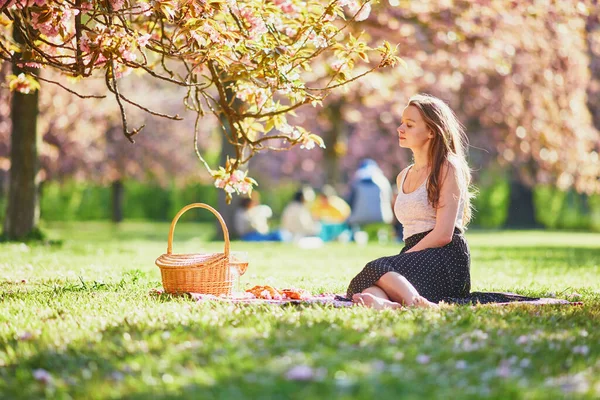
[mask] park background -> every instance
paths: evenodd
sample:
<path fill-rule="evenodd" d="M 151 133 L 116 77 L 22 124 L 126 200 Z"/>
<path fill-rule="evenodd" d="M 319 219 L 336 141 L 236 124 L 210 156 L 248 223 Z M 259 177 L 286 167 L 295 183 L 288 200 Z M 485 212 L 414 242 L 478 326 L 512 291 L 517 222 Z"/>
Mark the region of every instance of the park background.
<path fill-rule="evenodd" d="M 366 21 L 356 24 L 355 31 L 364 31 L 362 38 L 374 43 L 384 39 L 397 45 L 404 64 L 368 75 L 327 96 L 323 107 L 308 106 L 297 109 L 294 122 L 323 137 L 326 147 L 309 150 L 297 148 L 284 152 L 263 152 L 249 161 L 248 172 L 258 180 L 263 201 L 273 207 L 276 217 L 302 182 L 318 187 L 326 183 L 334 185 L 342 196 L 347 192 L 347 185 L 361 158 L 375 158 L 392 184 L 397 173 L 410 162 L 410 151 L 397 148 L 397 128 L 405 102 L 413 93 L 424 92 L 438 96 L 449 103 L 464 124 L 470 141 L 469 158 L 477 191 L 472 228 L 534 228 L 600 230 L 600 134 L 600 36 L 596 9 L 576 2 L 559 2 L 551 9 L 542 2 L 520 7 L 493 5 L 474 7 L 427 4 L 393 1 L 380 3 Z M 183 121 L 170 121 L 130 108 L 130 120 L 147 126 L 132 145 L 122 134 L 120 115 L 114 99 L 80 99 L 58 87 L 44 82 L 39 93 L 39 115 L 32 109 L 28 118 L 38 118 L 39 154 L 39 204 L 41 221 L 135 220 L 168 221 L 183 205 L 193 202 L 217 203 L 229 222 L 231 212 L 195 154 L 193 143 L 194 113 L 186 112 L 181 101 L 186 90 L 155 82 L 135 72 L 122 78 L 122 91 L 151 108 L 186 117 Z M 10 158 L 10 91 L 3 89 L 0 98 L 0 220 L 6 212 Z M 199 148 L 211 166 L 222 165 L 231 149 L 214 117 L 208 114 L 200 123 Z M 87 79 L 85 87 L 89 92 L 106 93 L 103 77 Z M 183 218 L 210 221 L 210 214 L 194 213 Z M 10 73 L 10 63 L 3 62 L 0 73 L 3 82 Z M 41 73 L 48 79 L 61 79 L 49 70 Z"/>
<path fill-rule="evenodd" d="M 598 398 L 600 391 L 600 195 L 600 9 L 596 1 L 424 1 L 385 0 L 373 6 L 369 17 L 349 28 L 371 43 L 386 39 L 395 46 L 405 63 L 375 72 L 329 94 L 322 107 L 300 106 L 293 121 L 322 136 L 326 147 L 257 154 L 246 167 L 257 180 L 262 198 L 278 215 L 300 184 L 334 184 L 341 195 L 362 158 L 375 158 L 390 181 L 410 162 L 410 153 L 397 147 L 396 127 L 409 95 L 423 91 L 441 97 L 456 111 L 470 138 L 469 159 L 477 189 L 475 218 L 466 235 L 471 248 L 473 291 L 504 291 L 583 302 L 578 306 L 450 307 L 435 311 L 415 309 L 379 312 L 359 307 L 299 306 L 286 307 L 252 306 L 151 295 L 162 284 L 154 260 L 165 251 L 170 220 L 183 205 L 198 201 L 216 205 L 227 218 L 232 208 L 194 153 L 193 113 L 186 112 L 181 103 L 185 92 L 133 72 L 119 79 L 120 89 L 132 99 L 168 114 L 180 113 L 186 119 L 176 123 L 128 108 L 129 122 L 146 127 L 132 144 L 125 138 L 115 98 L 82 100 L 45 81 L 28 97 L 0 88 L 0 213 L 5 220 L 10 187 L 9 170 L 39 164 L 36 185 L 40 220 L 37 240 L 0 242 L 0 397 L 9 399 L 204 398 L 494 398 L 499 399 Z M 316 293 L 344 293 L 350 279 L 371 259 L 399 252 L 400 243 L 371 240 L 367 246 L 334 242 L 308 252 L 290 243 L 257 244 L 232 241 L 232 250 L 249 252 L 250 265 L 241 285 L 295 286 Z M 182 253 L 223 251 L 222 239 L 209 212 L 187 212 L 176 229 L 174 250 Z M 38 121 L 33 137 L 40 144 L 34 158 L 10 160 L 10 140 L 31 137 L 32 132 L 12 131 L 11 103 L 35 98 L 40 108 L 25 108 L 26 121 Z M 199 149 L 211 166 L 222 165 L 231 151 L 215 119 L 209 115 L 200 122 Z M 42 67 L 40 77 L 86 93 L 106 93 L 104 80 L 92 77 L 75 83 Z M 9 61 L 0 65 L 1 81 L 12 73 Z M 331 70 L 331 60 L 326 58 L 318 69 Z M 152 4 L 181 4 L 164 0 Z"/>

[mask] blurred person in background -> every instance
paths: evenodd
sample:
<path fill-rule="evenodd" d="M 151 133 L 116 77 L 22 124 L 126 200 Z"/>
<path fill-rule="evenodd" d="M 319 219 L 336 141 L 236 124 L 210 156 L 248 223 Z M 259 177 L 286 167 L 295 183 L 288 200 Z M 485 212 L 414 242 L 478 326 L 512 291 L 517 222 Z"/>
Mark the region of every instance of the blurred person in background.
<path fill-rule="evenodd" d="M 313 217 L 321 223 L 321 232 L 320 236 L 323 241 L 329 241 L 334 240 L 342 233 L 348 230 L 348 226 L 346 222 L 351 213 L 350 207 L 342 198 L 338 196 L 334 188 L 330 185 L 324 185 L 318 192 L 315 200 L 311 206 L 311 210 Z"/>
<path fill-rule="evenodd" d="M 260 196 L 258 192 L 254 191 L 251 197 L 241 199 L 239 206 L 234 215 L 234 229 L 242 241 L 283 241 L 288 239 L 285 234 L 279 231 L 270 231 L 268 221 L 273 215 L 272 209 L 268 205 L 260 204 Z"/>
<path fill-rule="evenodd" d="M 365 225 L 373 223 L 384 223 L 389 224 L 393 221 L 392 202 L 392 190 L 391 185 L 375 161 L 371 159 L 365 159 L 360 164 L 350 184 L 350 192 L 348 198 L 348 203 L 351 208 L 351 213 L 347 221 L 354 232 L 358 231 Z"/>
<path fill-rule="evenodd" d="M 291 234 L 293 240 L 298 240 L 302 238 L 318 236 L 321 229 L 320 225 L 313 217 L 307 203 L 314 198 L 314 191 L 309 186 L 298 190 L 295 194 L 291 202 L 284 208 L 281 219 L 281 229 Z"/>

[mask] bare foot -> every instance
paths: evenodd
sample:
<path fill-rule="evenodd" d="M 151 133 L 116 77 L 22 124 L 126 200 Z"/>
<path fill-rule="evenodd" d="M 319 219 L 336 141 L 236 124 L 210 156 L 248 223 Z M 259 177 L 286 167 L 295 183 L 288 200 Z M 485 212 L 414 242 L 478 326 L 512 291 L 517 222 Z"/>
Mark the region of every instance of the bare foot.
<path fill-rule="evenodd" d="M 426 308 L 439 308 L 439 305 L 430 301 L 425 298 L 421 296 L 416 296 L 413 300 L 411 306 L 415 307 Z"/>
<path fill-rule="evenodd" d="M 402 308 L 401 304 L 377 297 L 369 293 L 361 293 L 353 295 L 352 300 L 359 305 L 379 310 L 386 309 L 393 309 Z"/>

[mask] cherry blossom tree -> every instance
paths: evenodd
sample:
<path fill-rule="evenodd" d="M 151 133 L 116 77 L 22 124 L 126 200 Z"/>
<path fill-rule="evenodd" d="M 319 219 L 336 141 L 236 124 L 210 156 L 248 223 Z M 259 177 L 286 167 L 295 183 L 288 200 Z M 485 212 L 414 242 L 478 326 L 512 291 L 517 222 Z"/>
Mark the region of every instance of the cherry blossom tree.
<path fill-rule="evenodd" d="M 599 137 L 591 122 L 590 111 L 595 112 L 596 85 L 588 70 L 595 71 L 593 32 L 597 23 L 597 2 L 535 2 L 486 2 L 390 1 L 375 12 L 361 25 L 369 41 L 384 37 L 391 42 L 399 44 L 406 67 L 373 74 L 351 86 L 351 91 L 343 96 L 342 118 L 348 135 L 338 147 L 342 154 L 341 168 L 347 173 L 355 167 L 361 157 L 370 156 L 379 160 L 391 180 L 400 165 L 406 165 L 406 154 L 388 150 L 397 147 L 396 130 L 402 109 L 410 95 L 417 92 L 431 93 L 449 102 L 466 126 L 471 142 L 471 163 L 477 172 L 494 163 L 500 163 L 510 177 L 514 202 L 509 209 L 525 211 L 510 218 L 522 222 L 534 222 L 531 187 L 537 183 L 555 184 L 563 190 L 573 189 L 585 193 L 600 193 L 598 151 Z M 319 163 L 324 154 L 316 154 L 312 161 L 301 155 L 285 153 L 289 163 L 282 161 L 280 171 L 309 174 L 302 166 L 309 167 Z M 300 115 L 313 130 L 327 131 L 330 118 Z"/>
<path fill-rule="evenodd" d="M 57 86 L 42 82 L 39 101 L 38 129 L 41 137 L 39 152 L 40 167 L 39 172 L 40 183 L 76 180 L 112 186 L 113 196 L 113 220 L 119 222 L 122 218 L 122 207 L 124 192 L 124 181 L 132 179 L 143 182 L 151 182 L 166 186 L 172 183 L 183 185 L 190 181 L 208 182 L 211 175 L 201 169 L 193 148 L 193 118 L 186 118 L 182 121 L 174 121 L 149 115 L 139 110 L 131 110 L 127 113 L 148 126 L 134 147 L 130 145 L 120 131 L 121 127 L 119 115 L 115 111 L 111 99 L 80 99 Z M 121 85 L 154 106 L 161 105 L 171 113 L 187 114 L 179 100 L 183 90 L 154 82 L 146 78 L 126 77 Z M 0 123 L 0 172 L 8 170 L 10 163 L 7 144 L 10 138 L 9 120 L 5 116 Z M 216 128 L 216 124 L 205 123 L 198 134 L 204 146 L 216 142 L 209 137 Z M 86 87 L 100 93 L 103 89 L 103 81 L 88 80 Z M 0 99 L 0 110 L 9 110 L 8 90 Z M 53 75 L 52 79 L 68 85 L 64 78 Z"/>
<path fill-rule="evenodd" d="M 186 88 L 185 105 L 196 113 L 196 127 L 205 113 L 212 113 L 223 123 L 228 142 L 234 146 L 236 155 L 215 170 L 198 154 L 218 186 L 226 191 L 229 199 L 233 193 L 249 193 L 257 182 L 237 169 L 262 149 L 285 150 L 297 145 L 309 149 L 323 144 L 320 137 L 299 126 L 289 125 L 286 116 L 304 104 L 319 105 L 330 91 L 379 68 L 395 64 L 398 60 L 389 44 L 371 47 L 346 31 L 348 21 L 366 19 L 370 10 L 369 1 L 345 0 L 322 1 L 274 0 L 270 2 L 221 0 L 203 2 L 184 0 L 135 1 L 131 0 L 73 1 L 8 0 L 0 3 L 3 30 L 0 36 L 0 58 L 13 63 L 16 68 L 8 86 L 21 94 L 37 92 L 38 81 L 56 82 L 35 74 L 34 68 L 51 68 L 75 79 L 84 79 L 96 74 L 103 74 L 107 87 L 114 97 L 121 114 L 124 135 L 131 143 L 144 126 L 132 125 L 125 111 L 125 103 L 154 115 L 175 120 L 181 117 L 157 111 L 131 99 L 121 88 L 119 80 L 132 70 L 144 72 L 157 79 Z M 311 66 L 326 54 L 335 54 L 340 63 L 355 64 L 372 52 L 380 54 L 379 61 L 369 64 L 367 71 L 353 75 L 351 70 L 319 75 Z M 227 95 L 232 90 L 243 103 L 243 107 L 233 107 Z"/>

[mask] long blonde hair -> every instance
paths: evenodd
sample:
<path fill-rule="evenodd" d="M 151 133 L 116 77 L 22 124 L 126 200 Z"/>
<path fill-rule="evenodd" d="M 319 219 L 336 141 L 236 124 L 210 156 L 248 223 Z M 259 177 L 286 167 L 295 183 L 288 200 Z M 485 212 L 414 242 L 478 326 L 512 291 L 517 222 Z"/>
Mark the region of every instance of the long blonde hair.
<path fill-rule="evenodd" d="M 471 219 L 472 213 L 471 199 L 473 195 L 471 188 L 471 171 L 467 163 L 465 151 L 468 143 L 464 128 L 450 107 L 443 101 L 433 96 L 425 94 L 413 95 L 409 100 L 408 106 L 415 106 L 419 111 L 426 124 L 434 134 L 429 150 L 428 161 L 431 166 L 431 173 L 427 183 L 428 199 L 433 208 L 438 208 L 442 178 L 440 174 L 445 163 L 449 163 L 454 166 L 461 193 L 461 198 L 464 202 L 463 225 L 466 226 Z"/>

